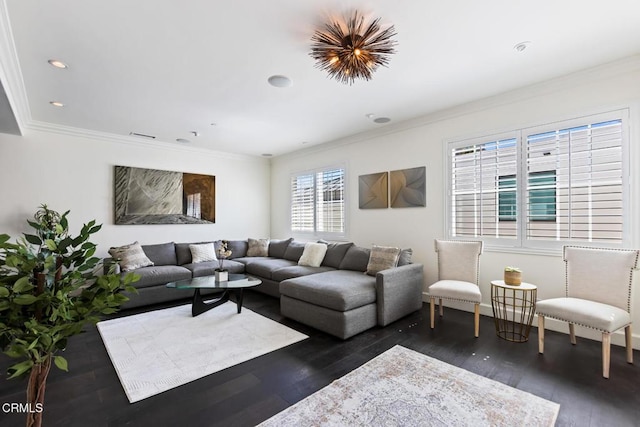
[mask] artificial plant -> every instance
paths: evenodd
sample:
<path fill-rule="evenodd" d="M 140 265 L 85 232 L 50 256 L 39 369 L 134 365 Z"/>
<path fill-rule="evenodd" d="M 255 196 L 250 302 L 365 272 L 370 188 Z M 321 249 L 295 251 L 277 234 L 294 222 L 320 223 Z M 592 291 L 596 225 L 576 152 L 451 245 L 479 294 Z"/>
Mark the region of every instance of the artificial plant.
<path fill-rule="evenodd" d="M 67 360 L 58 353 L 65 349 L 69 338 L 82 332 L 85 325 L 97 322 L 100 315 L 114 314 L 127 298 L 120 291 L 136 292 L 130 284 L 140 277 L 130 274 L 123 277 L 118 274 L 99 275 L 100 259 L 94 256 L 97 246 L 88 239 L 102 228 L 93 220 L 83 226 L 76 237 L 69 236 L 68 218 L 69 210 L 62 215 L 42 204 L 31 220 L 26 221 L 34 230 L 33 234 L 26 233 L 11 244 L 8 234 L 0 234 L 0 350 L 18 362 L 8 367 L 8 378 L 28 377 L 27 402 L 30 408 L 43 408 L 47 377 L 52 364 L 65 371 L 69 370 Z M 27 427 L 40 426 L 42 422 L 42 410 L 31 410 L 27 415 Z"/>

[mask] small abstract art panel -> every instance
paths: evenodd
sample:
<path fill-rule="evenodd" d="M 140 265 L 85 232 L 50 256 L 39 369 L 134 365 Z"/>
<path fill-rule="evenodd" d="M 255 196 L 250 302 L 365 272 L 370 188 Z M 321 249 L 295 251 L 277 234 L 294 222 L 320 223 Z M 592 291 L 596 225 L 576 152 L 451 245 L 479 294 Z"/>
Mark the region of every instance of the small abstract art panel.
<path fill-rule="evenodd" d="M 359 176 L 359 209 L 371 209 L 388 208 L 388 172 L 380 172 L 382 173 L 377 173 Z"/>
<path fill-rule="evenodd" d="M 390 204 L 392 208 L 407 207 L 422 207 L 426 206 L 426 167 L 413 168 L 393 171 L 390 172 Z"/>
<path fill-rule="evenodd" d="M 215 176 L 120 166 L 115 166 L 115 224 L 209 224 L 215 222 Z"/>

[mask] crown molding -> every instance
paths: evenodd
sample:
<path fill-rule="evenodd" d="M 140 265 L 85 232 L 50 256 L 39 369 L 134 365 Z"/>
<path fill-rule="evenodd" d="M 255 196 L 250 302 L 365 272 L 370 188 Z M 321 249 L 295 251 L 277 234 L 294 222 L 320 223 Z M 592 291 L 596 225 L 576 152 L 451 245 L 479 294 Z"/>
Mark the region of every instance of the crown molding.
<path fill-rule="evenodd" d="M 219 159 L 267 162 L 271 159 L 265 159 L 261 157 L 214 150 L 198 147 L 178 145 L 160 140 L 155 140 L 151 141 L 141 140 L 135 137 L 109 133 L 53 124 L 47 122 L 31 121 L 25 125 L 25 130 L 59 134 L 75 137 L 121 144 L 129 146 L 136 146 L 144 148 L 151 148 L 183 153 L 185 152 L 212 157 Z"/>
<path fill-rule="evenodd" d="M 21 133 L 24 131 L 25 123 L 31 120 L 31 114 L 17 54 L 10 22 L 6 0 L 0 0 L 0 77 L 10 105 Z"/>
<path fill-rule="evenodd" d="M 383 128 L 376 129 L 363 132 L 278 156 L 275 159 L 293 159 L 310 155 L 343 146 L 358 143 L 379 137 L 389 135 L 459 117 L 539 97 L 571 87 L 581 86 L 605 79 L 609 79 L 624 74 L 640 71 L 640 54 L 575 72 L 491 96 L 411 119 L 388 125 Z"/>

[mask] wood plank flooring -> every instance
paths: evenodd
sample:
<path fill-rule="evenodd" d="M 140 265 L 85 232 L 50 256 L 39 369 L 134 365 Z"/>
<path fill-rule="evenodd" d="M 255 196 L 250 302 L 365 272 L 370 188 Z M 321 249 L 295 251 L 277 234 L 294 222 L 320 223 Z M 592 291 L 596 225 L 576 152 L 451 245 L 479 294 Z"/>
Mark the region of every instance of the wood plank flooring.
<path fill-rule="evenodd" d="M 437 320 L 435 332 L 429 329 L 428 303 L 419 311 L 385 328 L 377 328 L 343 341 L 282 317 L 277 299 L 254 292 L 246 292 L 244 306 L 309 335 L 309 339 L 133 404 L 129 404 L 95 326 L 73 339 L 64 354 L 69 361 L 70 373 L 65 373 L 52 368 L 46 393 L 44 416 L 44 426 L 156 426 L 253 426 L 311 394 L 397 344 L 561 404 L 557 426 L 640 426 L 640 366 L 626 364 L 624 348 L 612 346 L 610 380 L 602 379 L 600 342 L 578 338 L 578 346 L 571 346 L 568 335 L 547 331 L 545 337 L 545 355 L 537 354 L 537 329 L 532 329 L 529 343 L 515 344 L 496 337 L 492 318 L 481 316 L 480 338 L 473 338 L 473 314 L 445 308 L 445 318 Z M 0 354 L 0 404 L 24 401 L 25 381 L 6 379 L 6 368 L 12 361 Z M 24 415 L 0 412 L 0 427 L 24 426 Z M 634 358 L 640 365 L 640 354 L 635 350 Z M 165 304 L 144 309 L 164 308 L 172 304 Z M 126 316 L 145 310 L 122 312 Z"/>

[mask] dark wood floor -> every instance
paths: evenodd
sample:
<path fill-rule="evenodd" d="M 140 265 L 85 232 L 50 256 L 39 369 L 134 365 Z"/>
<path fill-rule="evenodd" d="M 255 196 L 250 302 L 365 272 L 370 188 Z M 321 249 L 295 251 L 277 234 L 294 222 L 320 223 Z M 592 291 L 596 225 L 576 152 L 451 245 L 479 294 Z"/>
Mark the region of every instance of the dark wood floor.
<path fill-rule="evenodd" d="M 342 341 L 284 318 L 279 313 L 279 300 L 249 291 L 245 297 L 245 307 L 306 333 L 309 339 L 133 404 L 129 404 L 95 326 L 72 340 L 64 355 L 69 361 L 70 373 L 52 369 L 47 389 L 44 416 L 44 426 L 182 426 L 253 426 L 323 387 L 397 344 L 561 404 L 557 426 L 640 426 L 640 366 L 627 365 L 622 347 L 612 347 L 610 380 L 601 377 L 600 343 L 580 338 L 577 346 L 571 346 L 567 335 L 547 331 L 545 356 L 537 354 L 537 331 L 533 328 L 530 342 L 521 344 L 507 342 L 496 337 L 492 318 L 482 317 L 480 339 L 473 338 L 472 314 L 448 308 L 433 332 L 429 329 L 427 304 L 421 310 L 385 328 L 376 328 L 347 340 Z M 6 379 L 5 371 L 11 360 L 2 355 L 0 359 L 0 404 L 24 401 L 25 382 Z M 0 426 L 24 426 L 24 415 L 0 413 Z M 640 365 L 640 354 L 633 354 Z"/>

